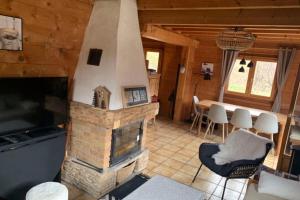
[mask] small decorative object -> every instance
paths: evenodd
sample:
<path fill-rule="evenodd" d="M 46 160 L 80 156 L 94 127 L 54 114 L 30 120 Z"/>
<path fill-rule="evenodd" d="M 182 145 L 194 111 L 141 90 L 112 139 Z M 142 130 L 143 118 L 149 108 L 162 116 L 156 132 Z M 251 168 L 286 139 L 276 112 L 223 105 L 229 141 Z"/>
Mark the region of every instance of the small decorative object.
<path fill-rule="evenodd" d="M 179 64 L 180 69 L 180 73 L 183 74 L 185 73 L 185 66 L 183 64 Z"/>
<path fill-rule="evenodd" d="M 147 90 L 145 86 L 138 86 L 136 87 L 124 87 L 123 90 L 123 101 L 124 107 L 128 107 L 143 104 L 148 103 L 148 101 Z"/>
<path fill-rule="evenodd" d="M 87 64 L 92 65 L 99 66 L 100 64 L 102 53 L 102 49 L 90 49 L 88 59 Z"/>
<path fill-rule="evenodd" d="M 252 60 L 248 63 L 247 67 L 250 68 L 254 67 L 254 64 Z"/>
<path fill-rule="evenodd" d="M 201 74 L 204 75 L 204 80 L 211 80 L 211 76 L 213 75 L 213 65 L 214 67 L 213 63 L 203 63 L 202 65 Z"/>
<path fill-rule="evenodd" d="M 240 65 L 246 65 L 246 61 L 244 57 L 240 62 Z"/>
<path fill-rule="evenodd" d="M 241 66 L 238 71 L 239 72 L 243 72 L 241 73 L 245 72 L 245 70 L 243 66 Z"/>
<path fill-rule="evenodd" d="M 0 50 L 14 50 L 18 51 L 23 50 L 23 46 L 22 41 L 23 40 L 22 33 L 22 19 L 20 18 L 9 16 L 0 15 Z"/>
<path fill-rule="evenodd" d="M 100 86 L 96 88 L 95 88 L 94 92 L 93 105 L 96 107 L 98 107 L 102 109 L 107 109 L 109 108 L 109 104 L 111 92 L 105 87 L 101 86 Z"/>
<path fill-rule="evenodd" d="M 216 41 L 217 46 L 222 49 L 225 50 L 245 51 L 246 50 L 250 48 L 251 48 L 255 41 L 256 37 L 256 36 L 249 32 L 245 31 L 242 29 L 237 27 L 237 28 L 232 29 L 222 32 L 217 36 Z"/>

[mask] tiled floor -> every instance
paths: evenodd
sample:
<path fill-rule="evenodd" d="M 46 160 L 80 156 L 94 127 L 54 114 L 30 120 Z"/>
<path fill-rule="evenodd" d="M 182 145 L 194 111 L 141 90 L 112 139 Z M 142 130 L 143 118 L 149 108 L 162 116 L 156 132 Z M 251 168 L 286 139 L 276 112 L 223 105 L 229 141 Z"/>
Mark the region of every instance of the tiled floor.
<path fill-rule="evenodd" d="M 200 190 L 206 192 L 206 199 L 212 199 L 210 200 L 220 199 L 222 192 L 225 179 L 217 175 L 204 167 L 201 170 L 195 182 L 192 184 L 192 180 L 200 164 L 198 156 L 198 149 L 200 144 L 204 142 L 220 142 L 221 138 L 216 130 L 216 134 L 210 135 L 204 140 L 202 136 L 196 136 L 194 132 L 189 132 L 189 124 L 175 124 L 170 121 L 164 120 L 157 120 L 156 126 L 150 125 L 148 126 L 147 139 L 147 146 L 150 151 L 150 158 L 148 166 L 144 171 L 145 174 L 152 176 L 159 174 L 170 178 Z M 227 186 L 225 195 L 225 199 L 230 200 L 239 200 L 244 198 L 247 182 L 244 180 L 229 180 Z M 69 187 L 70 191 L 70 200 L 94 200 L 93 198 L 73 187 Z M 270 167 L 274 166 L 276 158 L 270 154 L 266 159 L 265 164 Z"/>

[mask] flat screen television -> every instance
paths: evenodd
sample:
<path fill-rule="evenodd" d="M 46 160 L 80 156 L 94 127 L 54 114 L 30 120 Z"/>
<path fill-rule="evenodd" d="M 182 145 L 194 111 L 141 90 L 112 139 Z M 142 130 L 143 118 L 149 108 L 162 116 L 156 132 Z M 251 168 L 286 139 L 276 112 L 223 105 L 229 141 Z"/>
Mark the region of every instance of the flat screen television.
<path fill-rule="evenodd" d="M 43 77 L 41 78 L 0 78 L 0 135 L 8 134 L 13 132 L 22 131 L 28 131 L 41 128 L 52 127 L 57 125 L 66 123 L 68 118 L 68 94 L 67 90 L 68 86 L 68 81 L 67 77 Z"/>

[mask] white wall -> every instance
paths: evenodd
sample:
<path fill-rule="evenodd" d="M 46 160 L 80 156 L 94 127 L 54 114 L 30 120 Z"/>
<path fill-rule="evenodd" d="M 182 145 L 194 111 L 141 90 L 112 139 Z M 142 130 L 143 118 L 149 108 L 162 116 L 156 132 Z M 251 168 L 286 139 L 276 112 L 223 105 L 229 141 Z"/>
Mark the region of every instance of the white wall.
<path fill-rule="evenodd" d="M 136 0 L 97 0 L 95 3 L 85 35 L 75 75 L 74 91 L 73 100 L 88 104 L 92 104 L 93 94 L 93 89 L 100 85 L 108 88 L 112 92 L 109 109 L 113 110 L 123 108 L 122 99 L 122 92 L 121 88 L 124 86 L 145 85 L 149 89 L 147 75 L 145 65 L 144 56 L 139 27 Z M 100 66 L 92 66 L 86 64 L 90 48 L 98 48 L 103 50 Z"/>

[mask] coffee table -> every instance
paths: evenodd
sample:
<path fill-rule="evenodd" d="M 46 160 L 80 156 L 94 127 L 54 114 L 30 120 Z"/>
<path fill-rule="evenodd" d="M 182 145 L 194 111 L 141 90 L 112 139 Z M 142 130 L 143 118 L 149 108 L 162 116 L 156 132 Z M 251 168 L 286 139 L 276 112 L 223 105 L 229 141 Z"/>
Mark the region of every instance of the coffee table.
<path fill-rule="evenodd" d="M 155 176 L 134 191 L 122 200 L 203 200 L 205 197 L 205 193 L 188 186 L 177 182 L 168 178 L 161 176 Z"/>

